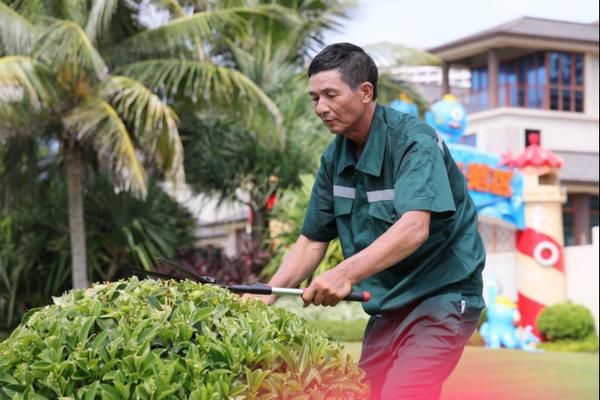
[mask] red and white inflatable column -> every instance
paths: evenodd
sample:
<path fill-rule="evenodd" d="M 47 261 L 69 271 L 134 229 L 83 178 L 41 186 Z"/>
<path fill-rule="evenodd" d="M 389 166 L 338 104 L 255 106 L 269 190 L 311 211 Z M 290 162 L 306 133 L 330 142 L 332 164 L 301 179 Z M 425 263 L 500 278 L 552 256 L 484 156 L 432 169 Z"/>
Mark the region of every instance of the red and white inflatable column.
<path fill-rule="evenodd" d="M 562 205 L 566 198 L 559 185 L 558 171 L 562 166 L 562 160 L 551 152 L 539 146 L 539 136 L 530 137 L 531 143 L 515 161 L 515 165 L 522 171 L 524 182 L 523 199 L 525 203 L 525 229 L 517 233 L 517 277 L 518 303 L 522 326 L 532 325 L 537 336 L 536 320 L 542 310 L 547 306 L 566 301 L 566 288 L 563 249 Z"/>

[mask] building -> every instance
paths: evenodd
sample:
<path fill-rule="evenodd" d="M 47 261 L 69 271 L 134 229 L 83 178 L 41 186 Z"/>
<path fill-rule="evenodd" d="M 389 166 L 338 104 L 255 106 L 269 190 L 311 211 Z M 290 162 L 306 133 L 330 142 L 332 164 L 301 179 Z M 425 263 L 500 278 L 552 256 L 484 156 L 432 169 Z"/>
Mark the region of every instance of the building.
<path fill-rule="evenodd" d="M 428 50 L 443 60 L 443 86 L 451 90 L 449 69 L 465 68 L 471 71 L 470 92 L 465 95 L 456 94 L 469 112 L 468 134 L 477 136 L 474 141 L 481 150 L 501 154 L 508 152 L 520 153 L 526 145 L 530 133 L 540 133 L 541 144 L 563 158 L 565 165 L 560 176 L 562 185 L 567 191 L 568 199 L 563 209 L 565 245 L 582 245 L 591 243 L 591 227 L 598 225 L 599 99 L 598 89 L 599 31 L 598 22 L 589 24 L 524 17 Z M 489 250 L 508 250 L 502 240 L 488 241 Z M 500 230 L 494 233 L 501 239 L 507 236 Z"/>
<path fill-rule="evenodd" d="M 520 154 L 527 145 L 531 134 L 539 134 L 542 146 L 549 149 L 564 160 L 564 166 L 560 172 L 560 183 L 568 198 L 562 209 L 565 250 L 566 298 L 589 307 L 596 318 L 596 328 L 598 332 L 598 268 L 599 128 L 599 28 L 597 22 L 591 24 L 523 17 L 472 35 L 428 49 L 443 61 L 442 85 L 448 93 L 452 90 L 448 71 L 457 68 L 467 68 L 471 75 L 470 91 L 465 94 L 455 93 L 468 110 L 469 120 L 467 134 L 478 149 L 497 154 Z M 517 296 L 515 265 L 515 232 L 509 228 L 484 221 L 479 225 L 488 253 L 484 276 L 493 277 L 499 282 L 504 294 L 514 300 Z"/>
<path fill-rule="evenodd" d="M 443 72 L 438 59 L 430 54 L 421 50 L 410 48 L 396 43 L 385 42 L 364 46 L 365 51 L 372 57 L 378 68 L 380 74 L 387 74 L 402 81 L 412 83 L 424 98 L 430 102 L 434 102 L 442 98 L 449 91 L 442 87 L 442 80 Z M 457 66 L 446 72 L 448 83 L 455 95 L 468 94 L 470 85 L 470 72 L 468 68 Z"/>
<path fill-rule="evenodd" d="M 196 241 L 195 245 L 199 247 L 211 246 L 222 250 L 224 255 L 231 257 L 237 257 L 242 253 L 246 233 L 248 229 L 249 207 L 241 202 L 219 201 L 217 196 L 195 194 L 191 188 L 185 183 L 180 183 L 175 187 L 169 182 L 164 182 L 162 186 L 164 190 L 172 196 L 192 214 L 196 222 L 196 229 L 195 233 Z"/>
<path fill-rule="evenodd" d="M 390 69 L 390 73 L 402 80 L 415 84 L 425 99 L 432 103 L 442 98 L 447 92 L 444 92 L 443 79 L 443 71 L 442 67 L 436 66 L 403 66 Z M 453 68 L 448 70 L 448 84 L 452 93 L 457 96 L 463 97 L 469 94 L 471 81 L 470 78 L 470 71 L 465 68 Z"/>

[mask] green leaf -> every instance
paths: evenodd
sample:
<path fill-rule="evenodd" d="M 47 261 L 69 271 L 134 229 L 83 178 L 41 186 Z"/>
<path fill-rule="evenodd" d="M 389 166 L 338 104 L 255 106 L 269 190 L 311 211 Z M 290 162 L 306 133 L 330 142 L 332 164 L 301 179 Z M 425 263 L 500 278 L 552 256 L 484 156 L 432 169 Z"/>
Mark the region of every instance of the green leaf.
<path fill-rule="evenodd" d="M 103 400 L 117 400 L 121 399 L 121 397 L 118 390 L 115 388 L 107 384 L 102 384 L 102 382 L 99 386 L 101 390 L 100 394 L 102 399 Z"/>
<path fill-rule="evenodd" d="M 0 372 L 0 382 L 7 384 L 15 385 L 19 385 L 21 383 L 17 380 L 12 376 L 4 372 Z"/>
<path fill-rule="evenodd" d="M 95 322 L 95 318 L 93 317 L 87 317 L 89 318 L 84 318 L 83 321 L 84 321 L 82 325 L 79 329 L 78 339 L 80 343 L 83 342 L 87 341 L 90 330 Z"/>

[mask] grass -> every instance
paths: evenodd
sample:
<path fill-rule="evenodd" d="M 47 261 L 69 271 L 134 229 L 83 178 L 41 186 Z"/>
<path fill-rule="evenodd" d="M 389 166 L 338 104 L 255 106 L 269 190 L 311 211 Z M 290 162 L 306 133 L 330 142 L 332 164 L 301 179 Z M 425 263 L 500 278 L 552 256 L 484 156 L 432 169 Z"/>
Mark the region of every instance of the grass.
<path fill-rule="evenodd" d="M 556 352 L 534 353 L 506 349 L 498 350 L 467 346 L 456 369 L 444 386 L 442 400 L 506 400 L 531 400 L 598 399 L 599 393 L 599 355 L 586 353 L 562 353 Z M 360 342 L 342 343 L 356 361 L 360 354 Z"/>
<path fill-rule="evenodd" d="M 599 341 L 595 334 L 594 334 L 583 340 L 564 340 L 548 342 L 541 343 L 541 348 L 545 350 L 551 351 L 574 352 L 593 352 L 597 353 L 599 349 Z"/>
<path fill-rule="evenodd" d="M 347 342 L 360 342 L 362 340 L 365 328 L 367 324 L 367 320 L 349 321 L 316 320 L 315 320 L 313 321 L 308 321 L 310 326 L 323 330 L 329 338 L 336 340 Z"/>

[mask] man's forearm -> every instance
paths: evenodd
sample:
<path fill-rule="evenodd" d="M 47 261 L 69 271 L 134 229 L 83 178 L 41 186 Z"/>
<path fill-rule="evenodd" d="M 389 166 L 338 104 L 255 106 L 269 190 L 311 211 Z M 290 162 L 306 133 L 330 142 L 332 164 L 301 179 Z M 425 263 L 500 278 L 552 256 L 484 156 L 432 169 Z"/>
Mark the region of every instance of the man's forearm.
<path fill-rule="evenodd" d="M 301 235 L 285 257 L 280 267 L 269 283 L 272 287 L 295 287 L 312 273 L 320 263 L 324 256 L 329 243 L 313 241 Z"/>
<path fill-rule="evenodd" d="M 351 283 L 354 284 L 387 268 L 406 258 L 415 251 L 424 243 L 428 236 L 428 232 L 430 216 L 429 213 L 417 211 L 406 213 L 382 235 L 369 246 L 360 252 L 349 258 L 339 265 Z"/>

